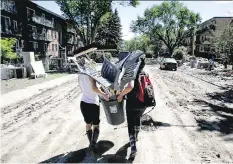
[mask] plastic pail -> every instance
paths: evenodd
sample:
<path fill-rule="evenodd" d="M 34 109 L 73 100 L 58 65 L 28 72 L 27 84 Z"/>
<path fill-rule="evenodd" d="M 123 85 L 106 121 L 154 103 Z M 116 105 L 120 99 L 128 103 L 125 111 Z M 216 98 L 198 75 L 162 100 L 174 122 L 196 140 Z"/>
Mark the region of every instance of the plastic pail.
<path fill-rule="evenodd" d="M 110 125 L 119 125 L 123 123 L 124 123 L 125 119 L 124 113 L 125 107 L 125 100 L 123 100 L 120 102 L 119 102 L 116 100 L 104 101 L 106 100 L 100 99 L 104 109 L 107 120 Z"/>

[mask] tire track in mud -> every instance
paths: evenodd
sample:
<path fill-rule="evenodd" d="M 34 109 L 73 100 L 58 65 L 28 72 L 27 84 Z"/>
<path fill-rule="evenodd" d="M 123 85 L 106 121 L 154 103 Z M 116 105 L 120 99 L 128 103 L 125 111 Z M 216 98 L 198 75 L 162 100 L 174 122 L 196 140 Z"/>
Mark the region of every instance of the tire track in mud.
<path fill-rule="evenodd" d="M 167 105 L 170 107 L 177 119 L 181 124 L 185 125 L 183 120 L 182 120 L 180 111 L 175 110 L 175 109 L 188 108 L 187 105 L 191 104 L 190 103 L 190 102 L 185 100 L 187 99 L 187 94 L 190 98 L 192 96 L 196 98 L 202 98 L 203 100 L 203 97 L 198 96 L 197 92 L 195 95 L 196 90 L 192 90 L 192 89 L 188 91 L 186 88 L 191 88 L 196 87 L 191 82 L 185 83 L 187 84 L 191 84 L 191 87 L 189 85 L 189 87 L 181 85 L 182 83 L 179 78 L 173 78 L 178 74 L 170 74 L 170 72 L 165 72 L 168 74 L 164 74 L 156 70 L 156 77 L 154 80 L 156 81 L 156 85 L 158 85 L 161 90 L 163 90 L 164 97 L 167 101 Z M 197 144 L 199 149 L 200 149 L 198 155 L 199 153 L 202 162 L 211 162 L 212 160 L 216 161 L 217 160 L 224 162 L 229 162 L 228 160 L 224 159 L 220 159 L 215 155 L 217 151 L 218 153 L 226 155 L 227 153 L 227 158 L 231 160 L 232 161 L 231 155 L 233 155 L 220 143 L 216 142 L 216 138 L 212 139 L 212 137 L 207 134 L 201 133 L 197 133 L 193 131 L 184 127 L 185 128 L 183 128 L 191 139 Z M 184 104 L 186 105 L 185 106 L 180 104 L 182 101 L 187 101 Z M 175 96 L 173 97 L 175 98 L 171 98 L 171 95 Z M 167 86 L 166 89 L 164 89 L 164 86 Z M 154 69 L 150 69 L 154 71 L 155 71 Z M 165 85 L 161 84 L 164 83 Z M 166 91 L 171 90 L 168 92 Z"/>
<path fill-rule="evenodd" d="M 24 101 L 16 104 L 12 107 L 6 108 L 3 109 L 2 118 L 3 119 L 2 130 L 5 130 L 17 123 L 18 126 L 21 120 L 32 118 L 31 119 L 27 124 L 35 123 L 37 120 L 45 114 L 51 112 L 51 110 L 56 108 L 59 105 L 65 101 L 63 100 L 72 100 L 78 97 L 81 91 L 80 91 L 79 87 L 74 85 L 72 81 L 71 81 L 58 88 L 54 88 L 44 92 L 42 94 L 34 96 L 34 97 Z M 43 113 L 36 116 L 33 114 L 39 111 Z M 8 122 L 4 122 L 4 118 L 10 118 Z M 11 112 L 14 111 L 14 113 Z M 5 111 L 10 111 L 8 112 Z"/>
<path fill-rule="evenodd" d="M 66 122 L 69 121 L 69 117 L 67 120 L 67 114 L 63 119 L 62 113 L 67 112 L 71 113 L 67 108 L 67 104 L 69 104 L 80 96 L 81 91 L 80 90 L 77 82 L 74 80 L 66 83 L 58 87 L 57 86 L 51 89 L 45 91 L 38 95 L 36 95 L 27 100 L 22 101 L 11 106 L 4 108 L 4 111 L 2 113 L 3 118 L 2 131 L 2 147 L 7 147 L 9 148 L 2 151 L 1 162 L 5 162 L 11 160 L 15 161 L 19 158 L 18 154 L 21 149 L 23 153 L 29 154 L 32 152 L 38 152 L 40 151 L 44 153 L 36 154 L 34 153 L 30 156 L 35 156 L 32 158 L 38 158 L 38 155 L 43 155 L 47 154 L 42 150 L 46 150 L 49 145 L 49 149 L 55 149 L 60 145 L 52 145 L 56 147 L 51 147 L 51 144 L 55 137 L 57 140 L 57 134 L 61 133 L 61 130 L 66 130 L 65 125 L 68 126 Z M 72 127 L 68 127 L 70 132 L 77 125 L 73 123 Z M 15 138 L 21 142 L 15 142 L 18 144 L 13 144 L 10 142 L 14 142 Z M 59 109 L 60 117 L 54 112 Z M 63 137 L 69 137 L 65 131 Z M 58 140 L 62 140 L 59 137 Z"/>

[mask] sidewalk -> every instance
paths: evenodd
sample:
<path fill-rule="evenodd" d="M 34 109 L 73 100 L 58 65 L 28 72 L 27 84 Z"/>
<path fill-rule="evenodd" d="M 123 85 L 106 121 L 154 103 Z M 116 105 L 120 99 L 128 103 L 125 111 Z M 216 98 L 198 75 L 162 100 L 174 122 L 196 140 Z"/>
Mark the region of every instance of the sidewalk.
<path fill-rule="evenodd" d="M 74 74 L 70 75 L 62 77 L 52 80 L 31 86 L 28 87 L 24 89 L 20 89 L 7 93 L 3 95 L 1 95 L 1 102 L 0 107 L 2 108 L 10 105 L 21 101 L 25 99 L 27 99 L 35 95 L 37 95 L 45 91 L 54 87 L 59 86 L 67 82 L 78 78 L 77 74 Z"/>

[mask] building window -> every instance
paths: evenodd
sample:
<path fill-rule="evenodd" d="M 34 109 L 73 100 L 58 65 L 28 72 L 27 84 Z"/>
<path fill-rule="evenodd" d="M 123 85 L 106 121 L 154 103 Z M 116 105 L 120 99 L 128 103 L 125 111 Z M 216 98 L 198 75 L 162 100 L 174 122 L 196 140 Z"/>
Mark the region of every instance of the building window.
<path fill-rule="evenodd" d="M 44 51 L 47 51 L 47 43 L 45 43 L 44 46 Z"/>
<path fill-rule="evenodd" d="M 36 50 L 38 47 L 38 43 L 36 42 L 31 42 L 34 50 Z"/>
<path fill-rule="evenodd" d="M 11 24 L 10 19 L 9 17 L 1 16 L 2 20 L 1 25 L 1 29 L 3 32 L 10 33 L 11 32 L 10 29 Z"/>
<path fill-rule="evenodd" d="M 27 18 L 31 18 L 31 17 L 35 16 L 35 10 L 31 9 L 27 7 Z"/>
<path fill-rule="evenodd" d="M 17 21 L 13 20 L 14 28 L 14 30 L 18 30 L 18 28 Z"/>
<path fill-rule="evenodd" d="M 53 43 L 52 45 L 52 51 L 56 50 L 55 49 L 55 45 Z"/>
<path fill-rule="evenodd" d="M 57 44 L 55 44 L 55 50 L 57 53 L 58 49 Z"/>
<path fill-rule="evenodd" d="M 52 23 L 54 26 L 54 18 L 52 18 Z"/>
<path fill-rule="evenodd" d="M 56 40 L 57 38 L 57 33 L 58 32 L 54 31 L 54 36 Z"/>

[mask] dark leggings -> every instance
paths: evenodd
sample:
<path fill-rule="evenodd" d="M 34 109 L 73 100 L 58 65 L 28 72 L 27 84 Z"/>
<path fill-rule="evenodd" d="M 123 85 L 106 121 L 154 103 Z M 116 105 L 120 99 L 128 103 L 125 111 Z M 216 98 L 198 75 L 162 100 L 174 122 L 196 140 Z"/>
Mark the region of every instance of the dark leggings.
<path fill-rule="evenodd" d="M 129 135 L 134 135 L 135 133 L 135 127 L 138 126 L 138 128 L 141 124 L 141 117 L 144 112 L 147 109 L 145 108 L 137 109 L 128 103 L 127 105 L 126 103 L 126 112 L 127 116 L 128 130 Z"/>

